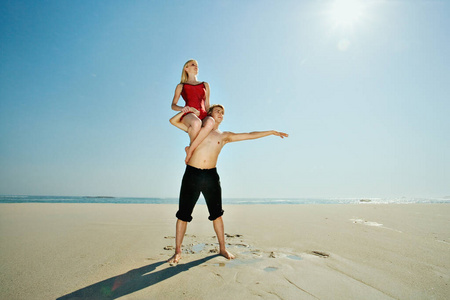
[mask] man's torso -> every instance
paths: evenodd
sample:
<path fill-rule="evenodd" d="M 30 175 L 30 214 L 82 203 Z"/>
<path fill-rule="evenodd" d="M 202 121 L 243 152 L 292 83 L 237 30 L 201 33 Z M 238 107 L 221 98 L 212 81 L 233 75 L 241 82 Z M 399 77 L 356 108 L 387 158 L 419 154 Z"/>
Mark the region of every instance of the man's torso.
<path fill-rule="evenodd" d="M 198 147 L 197 147 L 188 163 L 191 166 L 200 169 L 210 169 L 216 167 L 218 157 L 224 145 L 224 133 L 219 130 L 213 130 Z"/>

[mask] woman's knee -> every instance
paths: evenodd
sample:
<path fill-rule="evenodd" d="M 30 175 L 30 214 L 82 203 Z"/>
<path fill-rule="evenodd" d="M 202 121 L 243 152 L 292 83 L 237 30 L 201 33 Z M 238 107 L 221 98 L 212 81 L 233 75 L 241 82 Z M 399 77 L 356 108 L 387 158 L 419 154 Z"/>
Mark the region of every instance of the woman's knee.
<path fill-rule="evenodd" d="M 206 117 L 203 121 L 203 127 L 208 128 L 212 130 L 215 124 L 215 120 L 211 117 Z"/>
<path fill-rule="evenodd" d="M 189 128 L 190 126 L 191 130 L 198 131 L 200 130 L 202 126 L 202 122 L 201 120 L 197 118 L 195 119 L 193 118 L 189 124 Z"/>

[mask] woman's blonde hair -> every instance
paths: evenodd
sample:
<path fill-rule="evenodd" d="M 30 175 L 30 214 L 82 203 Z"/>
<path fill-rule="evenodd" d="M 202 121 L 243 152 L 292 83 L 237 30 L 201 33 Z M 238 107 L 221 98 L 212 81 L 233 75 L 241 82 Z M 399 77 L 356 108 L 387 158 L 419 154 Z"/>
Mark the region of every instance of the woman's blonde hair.
<path fill-rule="evenodd" d="M 190 63 L 194 61 L 198 64 L 198 62 L 196 60 L 192 59 L 190 60 L 188 60 L 184 65 L 182 71 L 181 79 L 180 83 L 184 83 L 188 81 L 188 75 L 185 70 L 186 66 Z"/>

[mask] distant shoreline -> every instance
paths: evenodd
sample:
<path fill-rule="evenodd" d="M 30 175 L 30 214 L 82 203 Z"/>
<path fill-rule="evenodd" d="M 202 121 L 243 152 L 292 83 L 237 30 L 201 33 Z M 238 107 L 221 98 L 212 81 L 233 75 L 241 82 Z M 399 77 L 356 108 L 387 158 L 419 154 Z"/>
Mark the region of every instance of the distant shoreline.
<path fill-rule="evenodd" d="M 405 197 L 393 198 L 371 198 L 367 197 L 361 198 L 283 198 L 225 198 L 222 200 L 224 205 L 244 204 L 246 205 L 267 204 L 274 205 L 293 204 L 297 205 L 312 204 L 359 204 L 363 205 L 368 204 L 414 204 L 421 203 L 425 204 L 442 203 L 450 203 L 450 197 L 428 198 L 409 198 Z M 0 204 L 5 203 L 100 203 L 123 204 L 178 204 L 178 198 L 146 198 L 124 197 L 102 196 L 50 196 L 4 195 L 0 197 Z M 203 197 L 200 197 L 198 204 L 205 204 Z"/>

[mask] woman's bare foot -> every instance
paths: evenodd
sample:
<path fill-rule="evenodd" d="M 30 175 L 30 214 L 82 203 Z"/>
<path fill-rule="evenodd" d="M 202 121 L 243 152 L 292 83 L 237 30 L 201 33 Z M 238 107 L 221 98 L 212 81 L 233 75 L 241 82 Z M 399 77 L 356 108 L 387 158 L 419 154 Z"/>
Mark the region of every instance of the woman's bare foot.
<path fill-rule="evenodd" d="M 220 250 L 220 255 L 224 256 L 226 259 L 230 260 L 235 258 L 235 256 L 226 250 L 222 250 L 221 252 Z"/>
<path fill-rule="evenodd" d="M 181 253 L 176 253 L 167 261 L 170 265 L 174 266 L 177 265 L 179 261 L 181 258 Z"/>
<path fill-rule="evenodd" d="M 186 154 L 185 163 L 187 164 L 189 161 L 192 155 L 192 151 L 191 153 L 190 148 L 192 147 L 188 146 L 186 147 L 185 148 Z"/>

